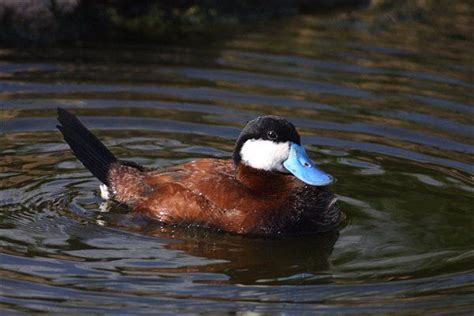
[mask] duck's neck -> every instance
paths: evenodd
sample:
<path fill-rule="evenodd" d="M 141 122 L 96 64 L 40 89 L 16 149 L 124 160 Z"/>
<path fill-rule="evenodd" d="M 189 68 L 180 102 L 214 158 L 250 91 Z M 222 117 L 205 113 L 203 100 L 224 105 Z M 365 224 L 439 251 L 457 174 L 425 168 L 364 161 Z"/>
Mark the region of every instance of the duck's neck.
<path fill-rule="evenodd" d="M 241 163 L 236 166 L 236 178 L 239 182 L 250 190 L 257 193 L 276 194 L 281 194 L 281 192 L 287 192 L 297 186 L 297 182 L 293 176 L 289 174 L 275 173 L 263 170 L 260 170 L 247 166 Z"/>

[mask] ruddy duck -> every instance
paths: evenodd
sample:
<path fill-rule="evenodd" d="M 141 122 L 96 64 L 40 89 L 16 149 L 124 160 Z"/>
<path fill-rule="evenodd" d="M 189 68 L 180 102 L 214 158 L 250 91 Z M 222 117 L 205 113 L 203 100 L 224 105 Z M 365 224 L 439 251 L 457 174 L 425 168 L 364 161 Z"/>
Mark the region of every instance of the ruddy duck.
<path fill-rule="evenodd" d="M 264 235 L 269 236 L 281 234 L 331 231 L 337 229 L 343 220 L 343 216 L 336 204 L 336 198 L 328 186 L 334 181 L 331 176 L 317 168 L 313 161 L 309 158 L 301 144 L 300 137 L 293 124 L 278 116 L 261 116 L 247 123 L 236 142 L 232 160 L 210 159 L 201 159 L 169 168 L 156 170 L 147 168 L 134 163 L 117 159 L 74 115 L 59 107 L 58 112 L 59 129 L 76 156 L 90 172 L 102 182 L 101 191 L 103 197 L 129 206 L 133 212 L 167 224 L 180 225 L 196 225 L 239 234 Z"/>

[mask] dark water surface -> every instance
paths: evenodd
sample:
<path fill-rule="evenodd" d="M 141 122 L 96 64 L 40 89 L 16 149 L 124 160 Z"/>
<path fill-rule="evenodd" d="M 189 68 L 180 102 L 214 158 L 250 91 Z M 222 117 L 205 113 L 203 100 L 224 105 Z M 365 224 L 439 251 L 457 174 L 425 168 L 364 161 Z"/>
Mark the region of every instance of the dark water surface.
<path fill-rule="evenodd" d="M 320 17 L 299 16 L 267 25 L 210 47 L 190 48 L 142 46 L 49 50 L 0 49 L 0 148 L 1 304 L 4 311 L 35 311 L 112 313 L 165 312 L 195 313 L 208 311 L 300 314 L 318 312 L 471 312 L 474 297 L 473 136 L 473 43 L 464 1 L 430 11 L 419 20 L 370 15 L 371 11 Z M 334 187 L 348 220 L 340 235 L 312 235 L 270 239 L 262 239 L 152 225 L 130 217 L 125 210 L 102 208 L 97 181 L 73 156 L 55 128 L 55 107 L 72 108 L 119 157 L 156 167 L 169 166 L 202 157 L 230 158 L 235 137 L 247 120 L 263 113 L 286 116 L 298 126 L 310 155 L 338 180 Z"/>

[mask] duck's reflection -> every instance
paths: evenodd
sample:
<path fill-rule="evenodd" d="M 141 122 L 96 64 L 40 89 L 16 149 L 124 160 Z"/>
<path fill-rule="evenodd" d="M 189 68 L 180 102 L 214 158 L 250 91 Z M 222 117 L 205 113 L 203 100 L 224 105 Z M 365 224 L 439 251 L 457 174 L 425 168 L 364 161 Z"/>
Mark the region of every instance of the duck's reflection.
<path fill-rule="evenodd" d="M 191 272 L 208 272 L 222 273 L 228 276 L 227 282 L 231 283 L 248 284 L 262 283 L 267 284 L 282 282 L 287 283 L 289 278 L 293 282 L 302 282 L 308 277 L 322 275 L 329 269 L 329 257 L 339 236 L 339 232 L 331 232 L 318 234 L 294 236 L 286 236 L 272 239 L 264 238 L 252 238 L 216 232 L 211 232 L 204 229 L 194 228 L 185 228 L 165 227 L 151 223 L 135 226 L 132 231 L 151 236 L 173 240 L 164 244 L 165 249 L 182 251 L 189 255 L 214 260 L 219 263 L 204 265 L 193 265 L 182 268 L 166 269 L 166 272 L 186 273 Z"/>

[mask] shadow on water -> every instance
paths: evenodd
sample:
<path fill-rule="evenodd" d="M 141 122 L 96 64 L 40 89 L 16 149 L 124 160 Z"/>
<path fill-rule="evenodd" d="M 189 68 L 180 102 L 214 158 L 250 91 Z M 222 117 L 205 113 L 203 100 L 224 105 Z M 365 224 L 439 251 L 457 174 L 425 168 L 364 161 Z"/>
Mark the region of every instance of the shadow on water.
<path fill-rule="evenodd" d="M 139 313 L 154 310 L 173 313 L 219 312 L 290 313 L 468 313 L 472 309 L 473 263 L 473 167 L 472 40 L 466 1 L 441 2 L 434 5 L 416 1 L 400 8 L 376 6 L 369 10 L 324 16 L 301 15 L 275 21 L 211 47 L 178 47 L 129 46 L 23 50 L 0 49 L 0 262 L 1 284 L 0 303 L 7 312 Z M 71 108 L 119 157 L 154 167 L 166 167 L 203 157 L 230 158 L 235 138 L 246 121 L 261 114 L 285 115 L 299 128 L 304 145 L 320 167 L 337 178 L 334 188 L 348 221 L 339 234 L 291 236 L 269 239 L 251 238 L 202 230 L 158 226 L 130 216 L 125 209 L 103 210 L 96 181 L 73 156 L 55 129 L 55 107 Z"/>
<path fill-rule="evenodd" d="M 326 277 L 323 273 L 330 268 L 328 258 L 340 233 L 334 232 L 314 235 L 309 238 L 305 236 L 288 236 L 284 238 L 266 239 L 242 237 L 213 232 L 207 232 L 197 228 L 178 228 L 162 227 L 156 224 L 139 225 L 133 232 L 138 232 L 145 235 L 177 241 L 164 245 L 164 249 L 183 252 L 188 255 L 220 262 L 203 266 L 186 266 L 178 268 L 145 267 L 144 271 L 159 273 L 220 273 L 225 270 L 226 280 L 222 283 L 229 284 L 301 284 L 312 279 L 322 280 Z M 129 226 L 125 229 L 130 230 Z"/>

